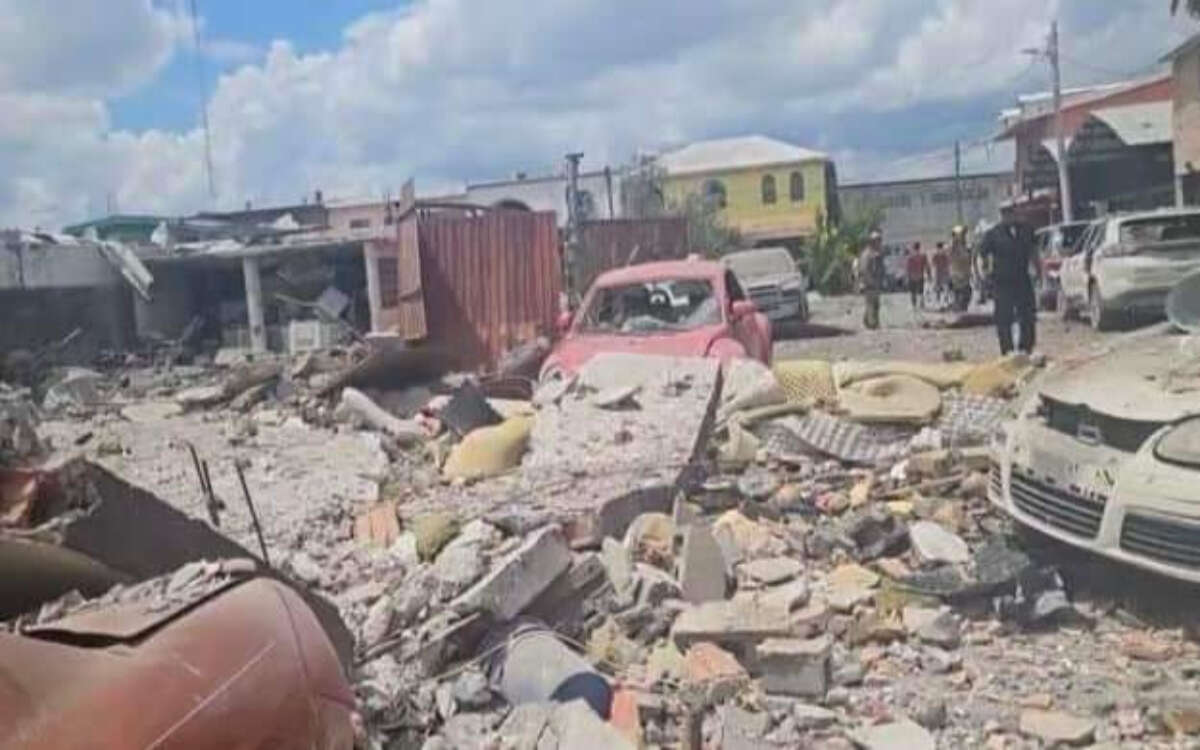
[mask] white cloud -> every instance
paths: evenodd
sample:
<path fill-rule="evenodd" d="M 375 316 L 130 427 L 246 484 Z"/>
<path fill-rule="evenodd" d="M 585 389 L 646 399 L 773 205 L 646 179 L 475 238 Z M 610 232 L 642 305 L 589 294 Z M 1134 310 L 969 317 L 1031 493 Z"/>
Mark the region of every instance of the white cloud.
<path fill-rule="evenodd" d="M 705 136 L 760 131 L 863 159 L 922 144 L 923 132 L 897 132 L 894 115 L 945 102 L 996 99 L 1030 63 L 1018 50 L 1040 43 L 1053 14 L 1064 15 L 1064 49 L 1087 59 L 1141 58 L 1167 47 L 1170 24 L 1165 2 L 1096 3 L 1092 0 L 807 0 L 712 0 L 701 3 L 648 3 L 629 0 L 490 0 L 418 0 L 398 10 L 368 15 L 347 27 L 337 49 L 303 55 L 285 40 L 261 49 L 233 41 L 208 41 L 208 55 L 240 66 L 220 78 L 209 106 L 216 181 L 222 206 L 294 200 L 320 186 L 327 195 L 382 193 L 416 174 L 421 186 L 494 176 L 556 164 L 568 150 L 584 150 L 590 164 L 623 162 L 635 149 Z M 147 81 L 169 56 L 173 44 L 189 45 L 190 29 L 178 7 L 142 0 L 107 0 L 97 29 L 53 30 L 55 13 L 14 10 L 21 0 L 0 0 L 0 105 L 16 96 L 15 115 L 0 125 L 0 222 L 68 221 L 101 212 L 110 194 L 122 209 L 185 212 L 207 207 L 201 133 L 112 132 L 102 100 Z M 46 61 L 68 32 L 93 52 L 120 42 L 121 53 L 90 68 L 80 54 L 43 70 L 15 59 L 2 42 L 22 36 L 24 54 Z M 879 122 L 850 143 L 838 125 L 848 116 Z M 114 31 L 111 17 L 122 13 L 125 21 Z"/>

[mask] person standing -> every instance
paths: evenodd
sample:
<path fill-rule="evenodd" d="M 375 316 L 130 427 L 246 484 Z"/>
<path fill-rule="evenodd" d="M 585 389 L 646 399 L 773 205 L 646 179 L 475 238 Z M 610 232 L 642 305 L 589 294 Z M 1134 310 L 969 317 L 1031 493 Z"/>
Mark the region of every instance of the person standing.
<path fill-rule="evenodd" d="M 921 249 L 920 242 L 914 242 L 906 256 L 905 263 L 907 286 L 913 310 L 924 307 L 924 291 L 925 279 L 928 272 L 928 264 L 925 256 Z"/>
<path fill-rule="evenodd" d="M 873 330 L 880 327 L 880 294 L 883 286 L 884 264 L 881 233 L 875 229 L 870 234 L 867 242 L 857 257 L 857 275 L 860 290 L 863 294 L 865 307 L 863 322 L 865 328 Z"/>
<path fill-rule="evenodd" d="M 971 298 L 971 287 L 972 255 L 966 241 L 965 230 L 964 226 L 958 225 L 953 228 L 951 235 L 951 244 L 949 252 L 949 266 L 950 284 L 954 309 L 959 312 L 963 312 L 968 309 Z"/>
<path fill-rule="evenodd" d="M 945 304 L 950 291 L 950 260 L 949 255 L 943 242 L 937 242 L 935 251 L 932 258 L 934 293 L 939 308 Z"/>
<path fill-rule="evenodd" d="M 1027 355 L 1033 351 L 1036 341 L 1036 310 L 1033 280 L 1030 275 L 1031 265 L 1037 272 L 1035 240 L 1032 230 L 1017 218 L 1011 207 L 1001 208 L 1001 221 L 985 234 L 980 251 L 981 258 L 990 264 L 995 320 L 1001 354 L 1006 355 L 1014 350 L 1012 325 L 1017 322 L 1019 334 L 1015 349 Z"/>

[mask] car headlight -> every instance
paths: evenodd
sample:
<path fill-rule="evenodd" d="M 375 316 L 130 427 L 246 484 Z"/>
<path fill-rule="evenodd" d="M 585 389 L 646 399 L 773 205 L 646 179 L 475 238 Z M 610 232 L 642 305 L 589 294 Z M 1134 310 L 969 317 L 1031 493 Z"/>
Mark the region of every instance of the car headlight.
<path fill-rule="evenodd" d="M 1174 426 L 1159 439 L 1154 448 L 1154 455 L 1160 460 L 1192 467 L 1200 468 L 1200 418 L 1191 418 Z"/>

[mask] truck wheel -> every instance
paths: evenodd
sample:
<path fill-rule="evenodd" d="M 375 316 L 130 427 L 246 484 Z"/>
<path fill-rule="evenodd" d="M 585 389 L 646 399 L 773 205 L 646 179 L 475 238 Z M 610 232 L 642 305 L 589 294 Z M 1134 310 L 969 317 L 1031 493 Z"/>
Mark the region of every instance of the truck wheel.
<path fill-rule="evenodd" d="M 1115 312 L 1106 308 L 1103 296 L 1097 284 L 1093 282 L 1089 288 L 1089 317 L 1093 329 L 1103 332 L 1112 330 L 1115 326 Z"/>

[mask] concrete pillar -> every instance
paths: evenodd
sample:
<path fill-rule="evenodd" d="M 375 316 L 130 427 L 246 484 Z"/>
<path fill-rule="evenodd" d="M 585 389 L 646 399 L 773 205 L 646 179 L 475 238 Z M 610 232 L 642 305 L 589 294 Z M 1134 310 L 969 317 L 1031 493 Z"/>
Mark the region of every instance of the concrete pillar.
<path fill-rule="evenodd" d="M 382 328 L 379 318 L 381 310 L 380 291 L 380 283 L 378 269 L 379 243 L 372 241 L 365 241 L 363 245 L 363 257 L 367 288 L 370 319 L 370 331 L 379 332 Z"/>
<path fill-rule="evenodd" d="M 1183 208 L 1185 205 L 1183 183 L 1183 176 L 1177 173 L 1174 178 L 1175 202 L 1176 207 Z"/>
<path fill-rule="evenodd" d="M 244 257 L 242 261 L 251 349 L 255 352 L 267 352 L 267 339 L 264 318 L 260 269 L 258 259 L 253 257 Z"/>

